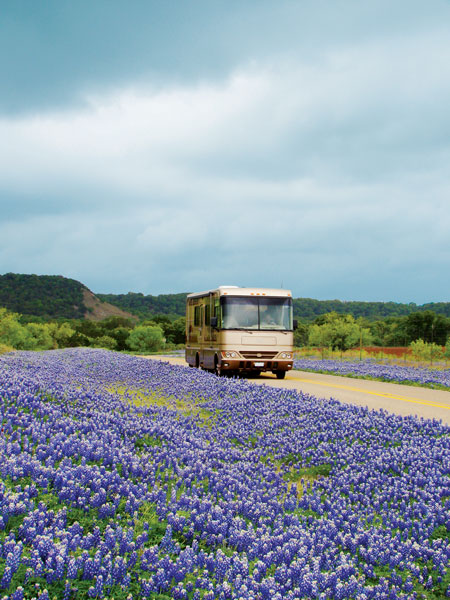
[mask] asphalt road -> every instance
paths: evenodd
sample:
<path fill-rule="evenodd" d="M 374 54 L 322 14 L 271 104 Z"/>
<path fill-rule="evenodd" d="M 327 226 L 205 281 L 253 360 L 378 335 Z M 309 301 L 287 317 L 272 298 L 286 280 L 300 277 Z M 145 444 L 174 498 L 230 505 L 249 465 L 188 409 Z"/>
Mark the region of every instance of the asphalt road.
<path fill-rule="evenodd" d="M 300 371 L 289 371 L 284 380 L 279 380 L 273 375 L 268 373 L 256 378 L 250 378 L 251 383 L 289 389 L 295 389 L 322 398 L 333 398 L 346 403 L 368 407 L 374 409 L 384 409 L 390 412 L 404 416 L 413 415 L 429 419 L 437 419 L 450 425 L 450 392 L 412 386 L 343 377 Z M 160 360 L 173 364 L 186 366 L 185 358 L 168 356 L 149 356 L 145 358 Z"/>

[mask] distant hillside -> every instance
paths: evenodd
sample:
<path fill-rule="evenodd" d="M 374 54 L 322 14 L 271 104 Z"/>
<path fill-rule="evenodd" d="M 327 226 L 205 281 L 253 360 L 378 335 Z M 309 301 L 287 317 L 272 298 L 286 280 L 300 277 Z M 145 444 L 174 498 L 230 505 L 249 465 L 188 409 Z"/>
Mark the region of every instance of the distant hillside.
<path fill-rule="evenodd" d="M 47 319 L 78 319 L 99 320 L 111 316 L 119 316 L 130 317 L 131 315 L 118 307 L 100 301 L 88 288 L 78 281 L 60 276 L 33 275 L 8 273 L 0 276 L 0 306 L 26 316 L 35 316 Z"/>
<path fill-rule="evenodd" d="M 127 294 L 97 294 L 97 297 L 102 300 L 129 312 L 142 318 L 148 318 L 156 314 L 162 314 L 176 316 L 184 316 L 186 304 L 186 293 L 170 294 L 164 294 L 156 296 L 139 293 L 128 292 Z"/>
<path fill-rule="evenodd" d="M 450 317 L 450 303 L 430 303 L 419 306 L 413 303 L 406 304 L 390 302 L 370 302 L 330 300 L 318 300 L 306 298 L 295 298 L 294 303 L 294 317 L 305 322 L 310 322 L 321 315 L 333 311 L 342 314 L 352 314 L 355 318 L 364 317 L 370 320 L 379 320 L 389 317 L 406 316 L 414 312 L 430 310 L 438 314 Z M 100 299 L 143 318 L 148 318 L 155 314 L 166 314 L 176 316 L 184 316 L 185 312 L 186 293 L 170 294 L 155 296 L 129 292 L 128 294 L 96 294 Z"/>
<path fill-rule="evenodd" d="M 88 288 L 78 281 L 60 276 L 9 274 L 0 275 L 0 306 L 27 316 L 34 316 L 50 319 L 54 318 L 99 320 L 112 316 L 123 316 L 128 318 L 132 315 L 142 318 L 150 318 L 157 314 L 167 315 L 173 319 L 185 315 L 186 293 L 152 295 L 130 292 L 126 294 L 93 294 Z M 450 302 L 430 303 L 422 305 L 387 302 L 369 302 L 330 300 L 318 300 L 307 298 L 295 298 L 294 303 L 294 316 L 304 322 L 311 322 L 320 315 L 333 311 L 342 314 L 352 314 L 355 318 L 364 317 L 373 321 L 391 317 L 406 316 L 414 312 L 432 311 L 450 318 Z"/>
<path fill-rule="evenodd" d="M 352 301 L 328 300 L 318 300 L 306 298 L 298 298 L 294 300 L 294 313 L 295 317 L 308 322 L 312 321 L 320 315 L 334 311 L 340 314 L 352 314 L 355 318 L 364 317 L 370 320 L 380 320 L 390 317 L 395 317 L 406 316 L 412 313 L 417 312 L 432 311 L 450 318 L 450 302 L 430 303 L 419 305 L 412 303 L 407 304 L 390 302 L 374 302 Z"/>

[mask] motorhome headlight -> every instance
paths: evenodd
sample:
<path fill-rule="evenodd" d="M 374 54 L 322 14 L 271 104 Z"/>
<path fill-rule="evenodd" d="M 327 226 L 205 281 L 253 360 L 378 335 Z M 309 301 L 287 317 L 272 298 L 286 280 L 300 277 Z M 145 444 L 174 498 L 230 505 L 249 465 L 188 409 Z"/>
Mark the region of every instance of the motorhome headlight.
<path fill-rule="evenodd" d="M 227 351 L 222 354 L 227 358 L 236 358 L 237 356 L 237 352 L 233 351 Z"/>
<path fill-rule="evenodd" d="M 288 352 L 285 352 L 281 353 L 280 357 L 284 359 L 290 359 L 292 358 L 292 354 Z"/>

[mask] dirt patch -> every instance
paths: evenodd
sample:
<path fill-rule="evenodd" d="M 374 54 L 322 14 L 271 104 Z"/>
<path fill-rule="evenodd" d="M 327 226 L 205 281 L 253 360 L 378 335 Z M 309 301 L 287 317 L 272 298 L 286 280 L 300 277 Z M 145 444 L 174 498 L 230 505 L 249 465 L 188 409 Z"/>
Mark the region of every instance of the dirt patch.
<path fill-rule="evenodd" d="M 113 316 L 118 316 L 130 319 L 137 320 L 135 316 L 123 310 L 108 303 L 100 301 L 89 289 L 83 289 L 83 299 L 86 309 L 85 318 L 88 320 L 98 321 Z"/>

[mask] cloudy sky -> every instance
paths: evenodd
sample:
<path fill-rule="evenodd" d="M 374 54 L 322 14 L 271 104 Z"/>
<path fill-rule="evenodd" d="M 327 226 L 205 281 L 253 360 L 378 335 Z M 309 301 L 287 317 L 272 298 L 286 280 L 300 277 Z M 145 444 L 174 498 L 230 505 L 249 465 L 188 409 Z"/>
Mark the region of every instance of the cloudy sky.
<path fill-rule="evenodd" d="M 203 290 L 223 284 L 292 288 L 295 296 L 327 299 L 413 302 L 450 301 L 450 2 L 446 0 L 294 0 L 132 0 L 1 0 L 0 11 L 0 272 L 59 274 L 80 280 L 95 292 L 125 293 L 131 291 L 153 294 Z"/>

